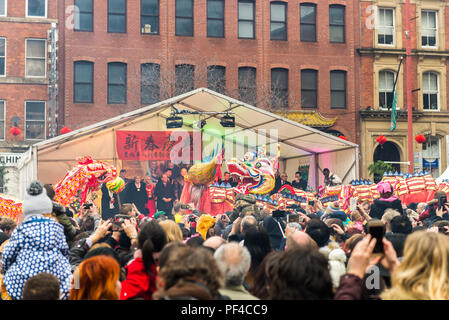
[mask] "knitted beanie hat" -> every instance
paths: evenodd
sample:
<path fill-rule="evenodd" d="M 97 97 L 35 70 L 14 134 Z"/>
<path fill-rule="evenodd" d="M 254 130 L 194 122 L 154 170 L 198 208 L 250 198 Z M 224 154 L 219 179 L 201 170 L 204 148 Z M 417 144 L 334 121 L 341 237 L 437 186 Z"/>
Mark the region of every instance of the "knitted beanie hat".
<path fill-rule="evenodd" d="M 33 215 L 39 215 L 48 214 L 52 213 L 53 205 L 51 199 L 48 197 L 45 189 L 40 181 L 34 180 L 27 189 L 27 193 L 25 195 L 22 207 L 23 207 L 23 213 L 26 218 Z"/>
<path fill-rule="evenodd" d="M 336 202 L 330 203 L 327 208 L 326 210 L 328 214 L 332 214 L 332 213 L 337 211 L 341 211 L 340 206 L 339 208 L 339 204 L 336 200 Z"/>

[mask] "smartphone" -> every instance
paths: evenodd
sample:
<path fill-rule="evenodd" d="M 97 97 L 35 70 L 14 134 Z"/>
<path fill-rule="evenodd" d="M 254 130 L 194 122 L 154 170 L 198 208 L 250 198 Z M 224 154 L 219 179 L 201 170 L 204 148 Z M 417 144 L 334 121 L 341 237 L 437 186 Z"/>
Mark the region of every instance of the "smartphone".
<path fill-rule="evenodd" d="M 131 216 L 127 215 L 120 214 L 116 214 L 112 222 L 113 229 L 114 231 L 121 230 L 122 226 L 123 223 L 125 219 L 131 219 Z"/>
<path fill-rule="evenodd" d="M 372 221 L 368 221 L 367 226 L 368 233 L 374 238 L 376 238 L 376 244 L 374 248 L 373 253 L 384 253 L 383 240 L 386 231 L 385 229 L 385 225 L 382 221 L 378 220 Z"/>
<path fill-rule="evenodd" d="M 313 200 L 309 200 L 308 203 L 308 205 L 313 206 L 315 203 L 315 201 Z"/>
<path fill-rule="evenodd" d="M 299 223 L 299 215 L 294 213 L 287 215 L 287 223 Z"/>
<path fill-rule="evenodd" d="M 439 208 L 444 208 L 444 206 L 447 202 L 447 197 L 445 196 L 443 196 L 439 198 Z"/>

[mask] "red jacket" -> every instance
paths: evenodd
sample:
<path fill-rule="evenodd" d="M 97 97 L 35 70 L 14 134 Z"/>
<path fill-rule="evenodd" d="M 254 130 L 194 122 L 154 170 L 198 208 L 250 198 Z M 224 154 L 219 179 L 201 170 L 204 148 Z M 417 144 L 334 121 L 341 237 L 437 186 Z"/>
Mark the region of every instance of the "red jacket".
<path fill-rule="evenodd" d="M 142 298 L 145 300 L 152 300 L 153 293 L 156 289 L 156 266 L 153 264 L 151 274 L 148 274 L 144 266 L 143 259 L 141 258 L 136 258 L 129 264 L 125 268 L 127 275 L 125 280 L 121 283 L 121 289 L 120 300 L 126 300 L 138 298 Z"/>

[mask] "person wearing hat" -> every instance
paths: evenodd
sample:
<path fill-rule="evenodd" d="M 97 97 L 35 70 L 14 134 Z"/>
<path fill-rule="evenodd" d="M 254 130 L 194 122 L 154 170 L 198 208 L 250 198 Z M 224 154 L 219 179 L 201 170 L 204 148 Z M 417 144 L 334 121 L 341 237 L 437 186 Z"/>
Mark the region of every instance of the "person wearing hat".
<path fill-rule="evenodd" d="M 388 182 L 384 182 L 382 181 L 377 184 L 377 189 L 380 194 L 380 199 L 375 199 L 372 205 L 369 213 L 370 217 L 376 219 L 381 220 L 384 213 L 386 209 L 391 208 L 398 211 L 401 215 L 403 213 L 403 209 L 401 201 L 397 197 L 393 195 L 393 186 Z"/>
<path fill-rule="evenodd" d="M 68 257 L 69 249 L 64 232 L 64 227 L 53 218 L 45 216 L 52 213 L 53 205 L 42 184 L 38 181 L 33 181 L 30 185 L 25 195 L 22 207 L 24 219 L 21 225 L 16 228 L 3 251 L 1 262 L 2 268 L 5 273 L 3 282 L 8 294 L 14 299 L 18 300 L 22 298 L 22 292 L 25 282 L 30 278 L 39 273 L 49 273 L 55 275 L 60 281 L 62 299 L 67 299 L 70 289 L 72 276 L 71 269 Z"/>

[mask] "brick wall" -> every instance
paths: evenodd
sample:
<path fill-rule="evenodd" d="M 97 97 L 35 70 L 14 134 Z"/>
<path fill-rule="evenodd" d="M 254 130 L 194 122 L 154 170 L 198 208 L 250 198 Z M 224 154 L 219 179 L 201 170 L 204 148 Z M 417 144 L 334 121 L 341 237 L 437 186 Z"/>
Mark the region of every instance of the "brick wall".
<path fill-rule="evenodd" d="M 257 1 L 255 21 L 255 39 L 238 39 L 238 18 L 237 1 L 226 1 L 225 12 L 225 38 L 207 38 L 206 0 L 194 0 L 194 37 L 175 36 L 175 0 L 160 0 L 160 35 L 141 35 L 140 30 L 140 1 L 128 1 L 127 14 L 127 34 L 107 33 L 107 1 L 94 1 L 94 32 L 76 32 L 64 29 L 65 49 L 65 73 L 63 82 L 64 124 L 73 129 L 79 128 L 120 114 L 140 107 L 140 64 L 146 62 L 161 63 L 161 74 L 174 72 L 174 66 L 178 63 L 190 63 L 196 66 L 196 73 L 205 74 L 207 65 L 217 64 L 226 66 L 226 84 L 228 92 L 235 93 L 238 88 L 238 66 L 253 66 L 257 68 L 257 83 L 270 87 L 270 68 L 283 66 L 289 69 L 290 108 L 297 110 L 301 109 L 297 103 L 301 101 L 300 90 L 300 70 L 306 68 L 312 68 L 319 71 L 318 98 L 318 111 L 328 117 L 340 117 L 333 129 L 341 131 L 350 141 L 359 142 L 357 112 L 359 104 L 358 84 L 358 56 L 355 50 L 358 46 L 359 36 L 358 25 L 359 7 L 354 1 L 331 0 L 308 0 L 317 4 L 317 43 L 300 42 L 299 1 L 287 1 L 287 29 L 288 41 L 270 41 L 270 1 Z M 94 104 L 73 104 L 73 63 L 78 60 L 86 60 L 94 62 Z M 107 104 L 107 62 L 119 61 L 128 63 L 128 92 L 126 105 Z M 347 110 L 330 110 L 330 70 L 347 70 Z M 346 44 L 329 44 L 329 4 L 344 4 L 346 8 Z M 206 86 L 205 77 L 199 76 L 196 87 Z M 74 0 L 68 0 L 65 5 L 72 5 Z"/>

